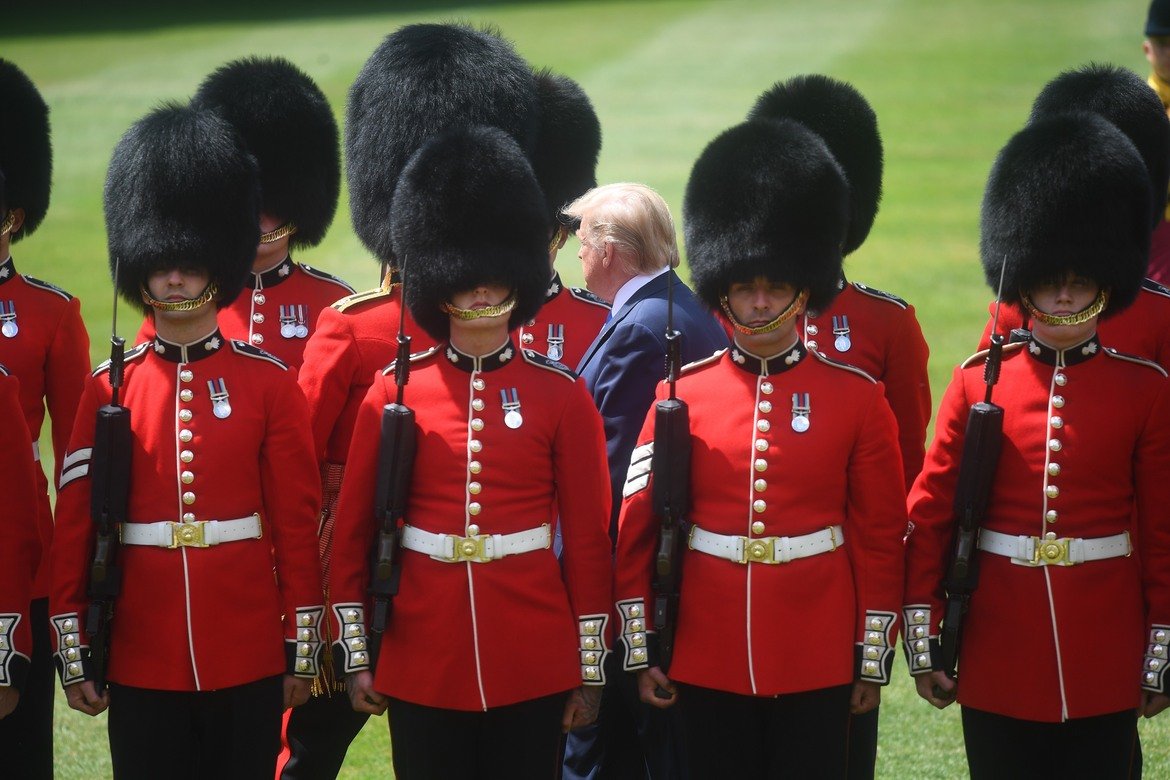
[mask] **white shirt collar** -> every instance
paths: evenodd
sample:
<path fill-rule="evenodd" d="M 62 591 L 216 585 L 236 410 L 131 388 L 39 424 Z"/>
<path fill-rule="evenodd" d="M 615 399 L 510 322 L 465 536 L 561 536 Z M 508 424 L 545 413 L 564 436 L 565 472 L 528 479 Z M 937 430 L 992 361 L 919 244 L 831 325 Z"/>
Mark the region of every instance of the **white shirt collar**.
<path fill-rule="evenodd" d="M 629 300 L 632 296 L 648 282 L 657 277 L 670 270 L 669 264 L 658 271 L 648 274 L 642 274 L 629 279 L 617 292 L 612 303 L 611 311 L 615 313 L 619 311 Z"/>

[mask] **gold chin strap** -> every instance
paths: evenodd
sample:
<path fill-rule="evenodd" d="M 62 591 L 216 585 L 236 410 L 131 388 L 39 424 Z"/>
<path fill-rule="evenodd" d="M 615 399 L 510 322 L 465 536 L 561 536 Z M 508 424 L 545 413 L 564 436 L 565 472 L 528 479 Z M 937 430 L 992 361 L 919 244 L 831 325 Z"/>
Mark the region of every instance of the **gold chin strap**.
<path fill-rule="evenodd" d="M 2 224 L 0 224 L 0 236 L 9 234 L 15 222 L 15 212 L 10 210 L 5 217 Z"/>
<path fill-rule="evenodd" d="M 144 285 L 140 289 L 143 301 L 156 310 L 167 312 L 180 312 L 194 310 L 210 302 L 218 292 L 216 283 L 209 283 L 201 295 L 196 298 L 175 302 L 163 301 L 153 298 Z"/>
<path fill-rule="evenodd" d="M 261 234 L 259 241 L 260 244 L 266 244 L 273 243 L 296 233 L 298 228 L 294 223 L 289 222 L 269 232 Z"/>
<path fill-rule="evenodd" d="M 1101 290 L 1092 304 L 1078 312 L 1068 315 L 1053 315 L 1043 312 L 1036 308 L 1026 293 L 1021 293 L 1021 301 L 1034 319 L 1046 325 L 1053 326 L 1066 326 L 1082 324 L 1099 315 L 1108 304 L 1109 294 L 1107 290 Z"/>
<path fill-rule="evenodd" d="M 802 290 L 793 300 L 785 310 L 772 321 L 763 326 L 754 328 L 741 324 L 731 311 L 726 294 L 720 297 L 720 305 L 728 320 L 737 332 L 747 335 L 759 335 L 768 333 L 777 329 L 796 315 L 800 307 L 806 301 L 808 293 Z"/>
<path fill-rule="evenodd" d="M 507 299 L 499 304 L 478 309 L 461 309 L 448 302 L 444 302 L 440 308 L 454 318 L 466 321 L 489 317 L 497 317 L 511 312 L 517 304 L 517 298 L 514 289 Z"/>

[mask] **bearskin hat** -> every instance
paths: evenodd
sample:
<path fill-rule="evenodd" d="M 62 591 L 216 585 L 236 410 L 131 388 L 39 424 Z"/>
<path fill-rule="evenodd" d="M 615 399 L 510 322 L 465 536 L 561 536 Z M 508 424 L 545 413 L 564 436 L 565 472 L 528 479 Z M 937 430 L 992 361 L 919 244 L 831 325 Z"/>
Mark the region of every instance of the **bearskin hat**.
<path fill-rule="evenodd" d="M 413 153 L 430 137 L 451 128 L 475 125 L 496 126 L 511 135 L 525 152 L 531 151 L 538 131 L 539 113 L 534 75 L 512 46 L 492 30 L 479 30 L 462 24 L 417 24 L 403 27 L 388 36 L 370 56 L 350 89 L 346 115 L 346 170 L 352 219 L 359 239 L 382 262 L 395 263 L 391 203 L 400 174 Z"/>
<path fill-rule="evenodd" d="M 849 189 L 845 174 L 823 140 L 803 125 L 791 120 L 756 119 L 727 130 L 709 144 L 694 165 L 686 188 L 683 213 L 686 246 L 693 279 L 699 296 L 714 310 L 732 282 L 748 281 L 760 275 L 809 290 L 808 307 L 819 310 L 832 301 L 841 272 L 842 250 L 849 221 Z"/>
<path fill-rule="evenodd" d="M 50 201 L 52 156 L 48 107 L 34 84 L 16 65 L 0 58 L 0 140 L 0 167 L 6 174 L 5 198 L 9 209 L 24 209 L 24 226 L 10 238 L 15 242 L 35 231 L 46 215 Z"/>
<path fill-rule="evenodd" d="M 551 225 L 556 224 L 562 208 L 596 185 L 595 172 L 602 141 L 600 123 L 588 97 L 580 86 L 570 78 L 544 70 L 536 74 L 541 120 L 539 136 L 532 157 L 534 170 L 547 200 Z"/>
<path fill-rule="evenodd" d="M 218 114 L 172 103 L 161 106 L 131 126 L 115 147 L 105 183 L 104 201 L 110 268 L 117 280 L 119 292 L 128 302 L 146 309 L 139 290 L 153 271 L 177 266 L 206 269 L 219 291 L 217 304 L 221 309 L 239 295 L 249 273 L 259 238 L 259 190 L 257 166 L 239 134 Z"/>
<path fill-rule="evenodd" d="M 1120 130 L 1097 115 L 1086 112 L 1069 112 L 1036 119 L 1010 139 L 995 161 L 985 189 L 981 217 L 981 256 L 987 284 L 996 291 L 1004 264 L 1003 301 L 1018 304 L 1021 292 L 1071 271 L 1089 278 L 1112 292 L 1103 316 L 1114 314 L 1134 301 L 1145 274 L 1151 235 L 1148 219 L 1151 195 L 1147 170 L 1136 148 Z"/>
<path fill-rule="evenodd" d="M 259 165 L 263 212 L 295 224 L 298 230 L 290 238 L 291 247 L 313 247 L 323 239 L 336 211 L 340 185 L 340 150 L 337 124 L 326 97 L 312 79 L 286 59 L 250 57 L 228 63 L 207 76 L 191 100 L 194 107 L 214 110 L 235 126 Z"/>
<path fill-rule="evenodd" d="M 1110 65 L 1092 63 L 1084 67 L 1064 72 L 1047 84 L 1032 105 L 1031 120 L 1071 110 L 1093 112 L 1113 124 L 1128 137 L 1144 160 L 1149 176 L 1152 190 L 1156 196 L 1152 204 L 1152 226 L 1161 221 L 1166 203 L 1165 194 L 1170 183 L 1170 122 L 1158 96 L 1138 75 L 1127 69 Z"/>
<path fill-rule="evenodd" d="M 449 337 L 449 318 L 439 307 L 455 294 L 485 282 L 505 284 L 515 291 L 518 301 L 509 318 L 509 330 L 532 318 L 543 303 L 548 283 L 548 237 L 550 229 L 544 197 L 526 155 L 508 134 L 496 128 L 480 126 L 449 131 L 430 139 L 415 153 L 402 173 L 392 206 L 393 241 L 403 270 L 405 300 L 416 322 L 437 341 Z"/>
<path fill-rule="evenodd" d="M 801 123 L 820 136 L 843 169 L 850 185 L 850 223 L 842 253 L 849 255 L 863 244 L 876 218 L 882 194 L 883 150 L 876 114 L 863 96 L 850 84 L 821 75 L 814 74 L 795 77 L 785 82 L 779 82 L 759 97 L 748 118 L 790 119 Z"/>

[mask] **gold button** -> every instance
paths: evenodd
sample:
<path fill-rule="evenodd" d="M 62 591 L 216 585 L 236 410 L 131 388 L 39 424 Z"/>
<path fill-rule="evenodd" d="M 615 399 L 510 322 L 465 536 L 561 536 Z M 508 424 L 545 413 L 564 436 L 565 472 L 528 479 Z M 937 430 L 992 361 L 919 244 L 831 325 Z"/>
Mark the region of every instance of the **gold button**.
<path fill-rule="evenodd" d="M 180 477 L 182 483 L 186 484 L 190 484 L 194 481 L 195 475 L 190 471 L 182 471 Z"/>
<path fill-rule="evenodd" d="M 587 649 L 595 649 L 598 647 L 598 643 L 596 639 L 592 637 L 587 637 L 583 642 L 584 647 Z"/>
<path fill-rule="evenodd" d="M 78 660 L 79 656 L 79 649 L 70 647 L 65 652 L 65 656 L 66 660 L 71 661 Z"/>
<path fill-rule="evenodd" d="M 865 651 L 865 657 L 868 659 L 878 659 L 880 655 L 880 652 L 877 648 L 869 647 Z"/>
<path fill-rule="evenodd" d="M 183 382 L 191 382 L 193 379 L 193 371 L 185 369 L 180 371 L 180 380 Z"/>
<path fill-rule="evenodd" d="M 350 643 L 353 650 L 364 650 L 366 646 L 364 638 L 359 637 Z"/>
<path fill-rule="evenodd" d="M 80 674 L 80 668 L 78 664 L 69 664 L 68 671 L 70 675 L 76 675 Z"/>
<path fill-rule="evenodd" d="M 361 626 L 356 624 L 348 624 L 345 629 L 345 636 L 350 637 L 361 636 L 362 632 Z"/>
<path fill-rule="evenodd" d="M 878 666 L 876 662 L 872 661 L 866 661 L 864 665 L 864 670 L 866 674 L 872 675 L 876 675 L 878 670 Z"/>
<path fill-rule="evenodd" d="M 770 401 L 764 400 L 759 403 L 758 407 L 760 411 L 766 414 L 771 412 L 773 407 Z"/>
<path fill-rule="evenodd" d="M 589 679 L 596 679 L 598 675 L 598 669 L 594 666 L 586 667 L 586 677 Z"/>
<path fill-rule="evenodd" d="M 1054 382 L 1059 386 L 1065 386 L 1067 383 L 1067 376 L 1062 373 L 1057 373 L 1054 378 Z"/>
<path fill-rule="evenodd" d="M 913 648 L 915 652 L 925 652 L 927 648 L 927 644 L 925 640 L 919 639 L 913 642 Z"/>
<path fill-rule="evenodd" d="M 1063 425 L 1063 419 L 1058 416 L 1054 416 L 1050 418 L 1050 425 L 1054 428 L 1060 429 Z"/>
<path fill-rule="evenodd" d="M 265 320 L 265 314 L 258 312 L 253 314 L 252 319 L 255 323 L 263 323 Z"/>
<path fill-rule="evenodd" d="M 926 632 L 926 628 L 923 626 L 915 626 L 911 632 L 911 637 L 916 639 L 923 638 L 927 636 Z"/>
<path fill-rule="evenodd" d="M 194 453 L 189 450 L 183 450 L 180 454 L 180 460 L 185 463 L 191 463 L 194 458 Z"/>
<path fill-rule="evenodd" d="M 1045 514 L 1045 519 L 1047 523 L 1053 523 L 1057 522 L 1058 514 L 1056 510 L 1048 510 Z"/>
<path fill-rule="evenodd" d="M 772 383 L 766 381 L 760 384 L 760 389 L 763 394 L 771 394 L 774 390 Z"/>
<path fill-rule="evenodd" d="M 769 421 L 765 419 L 758 420 L 756 425 L 757 429 L 761 432 L 766 432 L 770 430 L 771 425 Z"/>
<path fill-rule="evenodd" d="M 472 406 L 473 410 L 477 411 L 481 411 L 484 409 L 485 405 L 483 400 L 479 398 L 475 398 L 472 402 Z"/>
<path fill-rule="evenodd" d="M 312 653 L 312 646 L 307 642 L 299 645 L 298 650 L 299 655 L 304 656 L 310 656 Z"/>
<path fill-rule="evenodd" d="M 635 619 L 630 621 L 628 629 L 633 632 L 639 632 L 643 631 L 643 624 L 641 620 Z"/>
<path fill-rule="evenodd" d="M 477 515 L 481 512 L 482 506 L 477 502 L 472 502 L 468 504 L 468 513 L 473 516 Z"/>
<path fill-rule="evenodd" d="M 763 472 L 767 470 L 768 466 L 768 462 L 764 459 L 756 459 L 754 462 L 754 467 L 757 472 Z"/>
<path fill-rule="evenodd" d="M 766 526 L 762 521 L 757 520 L 752 523 L 751 528 L 752 533 L 756 534 L 760 534 L 764 533 Z"/>
<path fill-rule="evenodd" d="M 182 500 L 184 504 L 189 505 L 194 504 L 196 497 L 193 492 L 184 492 L 182 495 Z"/>
<path fill-rule="evenodd" d="M 312 626 L 312 616 L 308 614 L 304 614 L 300 616 L 300 624 L 303 626 Z"/>
<path fill-rule="evenodd" d="M 178 416 L 179 420 L 183 422 L 189 422 L 192 418 L 193 415 L 191 410 L 187 409 L 183 409 L 179 411 Z"/>
<path fill-rule="evenodd" d="M 918 668 L 926 668 L 929 664 L 929 660 L 927 655 L 923 654 L 924 655 L 917 655 L 915 658 L 915 666 Z"/>
<path fill-rule="evenodd" d="M 66 647 L 72 647 L 77 644 L 77 640 L 76 635 L 72 634 L 68 634 L 64 636 L 63 641 Z"/>
<path fill-rule="evenodd" d="M 641 605 L 634 605 L 629 608 L 629 615 L 632 617 L 637 617 L 642 614 Z"/>
<path fill-rule="evenodd" d="M 305 628 L 299 632 L 298 637 L 302 642 L 308 642 L 313 638 L 311 629 Z"/>
<path fill-rule="evenodd" d="M 182 522 L 187 523 L 191 523 L 195 522 L 196 518 L 195 514 L 191 512 L 184 512 L 182 515 Z"/>
<path fill-rule="evenodd" d="M 482 489 L 481 483 L 477 482 L 471 482 L 468 486 L 468 490 L 470 494 L 475 495 L 479 494 Z"/>
<path fill-rule="evenodd" d="M 472 383 L 473 388 L 477 391 L 483 391 L 485 388 L 485 382 L 479 378 L 475 378 Z"/>
<path fill-rule="evenodd" d="M 585 653 L 583 658 L 585 663 L 591 665 L 597 664 L 598 660 L 598 656 L 596 652 L 591 651 Z"/>
<path fill-rule="evenodd" d="M 306 672 L 309 668 L 309 661 L 305 659 L 300 659 L 297 663 L 297 670 L 301 672 Z"/>
<path fill-rule="evenodd" d="M 768 442 L 764 439 L 756 439 L 754 445 L 756 450 L 762 452 L 767 451 L 768 447 Z"/>
<path fill-rule="evenodd" d="M 1063 408 L 1065 405 L 1065 398 L 1060 395 L 1054 395 L 1051 400 L 1052 406 L 1055 408 Z"/>
<path fill-rule="evenodd" d="M 483 420 L 479 418 L 473 418 L 470 423 L 471 429 L 477 432 L 483 430 L 484 426 Z"/>
<path fill-rule="evenodd" d="M 467 534 L 472 537 L 477 536 L 480 532 L 480 528 L 477 524 L 473 523 L 468 525 L 467 530 Z"/>
<path fill-rule="evenodd" d="M 259 305 L 264 305 L 266 302 L 266 296 L 262 293 L 256 292 L 253 297 L 254 302 Z"/>
<path fill-rule="evenodd" d="M 522 336 L 522 343 L 526 345 L 532 344 L 534 341 L 534 335 L 530 333 L 526 332 Z"/>
<path fill-rule="evenodd" d="M 469 443 L 469 448 L 471 452 L 477 453 L 482 450 L 482 444 L 479 440 L 473 439 Z"/>
<path fill-rule="evenodd" d="M 646 657 L 646 652 L 641 649 L 637 649 L 633 651 L 632 656 L 634 661 L 639 663 L 645 661 Z"/>
<path fill-rule="evenodd" d="M 637 647 L 642 647 L 645 643 L 645 636 L 640 633 L 635 633 L 630 636 L 630 642 L 632 646 Z"/>
<path fill-rule="evenodd" d="M 809 324 L 806 329 L 806 334 L 812 336 L 817 335 L 819 331 L 817 326 L 813 324 Z"/>
<path fill-rule="evenodd" d="M 1153 632 L 1153 639 L 1155 643 L 1162 644 L 1166 644 L 1167 634 L 1163 629 L 1158 629 Z"/>
<path fill-rule="evenodd" d="M 482 471 L 482 466 L 480 462 L 476 461 L 470 461 L 468 468 L 470 473 L 474 474 L 478 474 Z"/>
<path fill-rule="evenodd" d="M 598 634 L 598 623 L 595 621 L 585 621 L 582 626 L 581 630 L 586 634 Z"/>
<path fill-rule="evenodd" d="M 767 506 L 765 501 L 758 499 L 753 502 L 753 510 L 757 513 L 761 513 L 765 511 Z"/>
<path fill-rule="evenodd" d="M 365 664 L 367 660 L 367 655 L 363 652 L 358 652 L 353 654 L 353 660 L 355 664 Z"/>
<path fill-rule="evenodd" d="M 181 442 L 185 443 L 189 443 L 193 438 L 193 433 L 189 430 L 184 429 L 180 431 L 178 437 Z"/>
<path fill-rule="evenodd" d="M 762 479 L 756 479 L 753 484 L 754 490 L 757 492 L 762 492 L 766 490 L 767 486 L 766 480 Z"/>
<path fill-rule="evenodd" d="M 62 629 L 65 631 L 71 631 L 73 628 L 73 622 L 71 619 L 67 619 L 62 622 Z"/>
<path fill-rule="evenodd" d="M 814 340 L 809 340 L 806 344 L 807 348 L 811 350 L 816 350 L 818 347 L 818 342 Z"/>
<path fill-rule="evenodd" d="M 914 623 L 919 624 L 924 623 L 926 619 L 926 616 L 924 612 L 920 610 L 916 610 L 916 611 L 912 613 L 912 619 Z"/>
<path fill-rule="evenodd" d="M 1045 493 L 1047 497 L 1053 499 L 1059 496 L 1059 490 L 1058 486 L 1054 485 L 1048 485 L 1045 489 Z"/>
<path fill-rule="evenodd" d="M 358 620 L 358 611 L 351 609 L 346 611 L 344 617 L 346 622 L 354 622 Z"/>
<path fill-rule="evenodd" d="M 1062 448 L 1062 444 L 1060 440 L 1054 438 L 1049 441 L 1048 446 L 1051 451 L 1055 452 L 1059 452 Z"/>
<path fill-rule="evenodd" d="M 871 631 L 867 633 L 866 641 L 871 645 L 875 645 L 882 644 L 883 638 L 881 634 L 876 632 Z"/>
<path fill-rule="evenodd" d="M 1057 463 L 1053 462 L 1048 464 L 1047 469 L 1048 474 L 1052 476 L 1058 476 L 1061 472 L 1061 466 Z"/>
<path fill-rule="evenodd" d="M 193 399 L 194 395 L 192 390 L 185 388 L 179 392 L 179 395 L 181 400 L 185 402 L 189 402 Z"/>
<path fill-rule="evenodd" d="M 878 618 L 871 618 L 870 623 L 870 628 L 873 630 L 882 630 L 882 621 Z"/>
<path fill-rule="evenodd" d="M 263 343 L 264 339 L 263 334 L 257 333 L 253 333 L 251 336 L 251 342 L 258 345 Z"/>

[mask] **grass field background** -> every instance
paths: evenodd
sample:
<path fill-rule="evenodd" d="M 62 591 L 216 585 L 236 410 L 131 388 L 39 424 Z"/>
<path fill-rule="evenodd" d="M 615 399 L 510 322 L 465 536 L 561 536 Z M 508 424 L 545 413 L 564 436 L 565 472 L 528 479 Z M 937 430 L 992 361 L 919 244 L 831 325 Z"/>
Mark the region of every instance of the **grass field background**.
<path fill-rule="evenodd" d="M 229 3 L 216 0 L 201 3 L 29 4 L 8 10 L 0 30 L 0 55 L 22 66 L 51 105 L 55 156 L 52 206 L 39 232 L 13 249 L 19 270 L 59 284 L 82 299 L 95 364 L 106 356 L 111 301 L 102 213 L 102 185 L 112 146 L 133 121 L 164 100 L 186 100 L 206 73 L 228 60 L 252 54 L 285 56 L 311 74 L 327 94 L 341 125 L 347 90 L 362 63 L 385 35 L 404 23 L 458 19 L 495 23 L 533 65 L 553 68 L 578 80 L 593 99 L 604 132 L 599 181 L 636 180 L 658 188 L 679 217 L 684 186 L 695 157 L 715 134 L 742 120 L 757 95 L 777 80 L 814 71 L 850 81 L 869 98 L 879 117 L 886 148 L 885 198 L 870 239 L 845 265 L 850 277 L 898 294 L 914 303 L 931 348 L 931 378 L 936 403 L 953 366 L 975 348 L 990 299 L 978 266 L 978 216 L 982 187 L 995 153 L 1026 120 L 1029 104 L 1044 82 L 1064 69 L 1094 60 L 1118 63 L 1146 73 L 1140 47 L 1146 0 L 982 0 L 973 3 L 948 0 L 664 0 L 660 2 L 307 3 Z M 900 674 L 885 693 L 878 776 L 959 778 L 966 774 L 956 708 L 939 714 L 917 698 L 907 676 Z M 66 780 L 110 775 L 103 721 L 72 712 L 58 699 L 57 777 Z M 297 257 L 339 275 L 359 289 L 375 285 L 378 267 L 353 234 L 344 190 L 337 218 L 324 243 Z M 372 720 L 352 748 L 342 778 L 390 777 L 385 719 Z M 1170 777 L 1170 714 L 1142 725 L 1148 777 Z M 566 280 L 581 281 L 572 240 L 558 265 Z M 137 325 L 132 311 L 124 308 L 120 331 L 131 334 Z M 1037 746 L 1037 771 L 1043 773 L 1043 746 Z"/>

